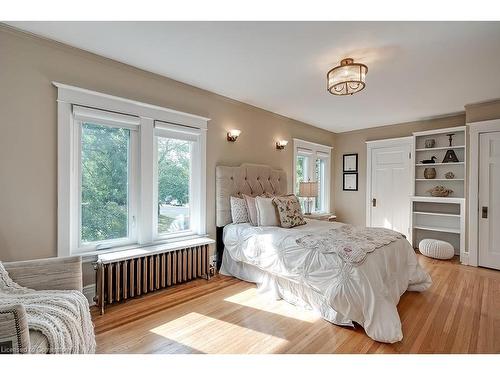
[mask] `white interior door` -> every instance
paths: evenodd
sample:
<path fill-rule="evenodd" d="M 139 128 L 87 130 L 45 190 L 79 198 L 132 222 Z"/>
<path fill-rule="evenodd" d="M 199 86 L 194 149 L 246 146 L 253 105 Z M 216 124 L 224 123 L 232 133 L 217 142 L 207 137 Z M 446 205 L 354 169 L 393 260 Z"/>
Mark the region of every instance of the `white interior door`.
<path fill-rule="evenodd" d="M 480 133 L 479 156 L 479 265 L 481 266 L 500 269 L 500 132 Z"/>
<path fill-rule="evenodd" d="M 408 142 L 404 142 L 395 146 L 377 147 L 371 149 L 371 180 L 369 188 L 371 195 L 369 218 L 369 226 L 378 227 L 382 227 L 394 230 L 404 234 L 409 238 L 410 209 L 411 179 L 410 171 L 411 166 L 410 159 L 411 144 Z"/>

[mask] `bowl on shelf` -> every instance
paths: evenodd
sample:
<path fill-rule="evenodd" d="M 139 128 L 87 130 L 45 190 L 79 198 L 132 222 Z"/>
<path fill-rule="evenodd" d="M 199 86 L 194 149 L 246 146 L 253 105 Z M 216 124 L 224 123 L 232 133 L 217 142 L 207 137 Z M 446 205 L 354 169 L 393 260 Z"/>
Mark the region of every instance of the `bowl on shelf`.
<path fill-rule="evenodd" d="M 447 197 L 454 192 L 453 191 L 453 190 L 446 188 L 443 186 L 435 186 L 435 187 L 427 191 L 428 192 L 434 197 Z"/>

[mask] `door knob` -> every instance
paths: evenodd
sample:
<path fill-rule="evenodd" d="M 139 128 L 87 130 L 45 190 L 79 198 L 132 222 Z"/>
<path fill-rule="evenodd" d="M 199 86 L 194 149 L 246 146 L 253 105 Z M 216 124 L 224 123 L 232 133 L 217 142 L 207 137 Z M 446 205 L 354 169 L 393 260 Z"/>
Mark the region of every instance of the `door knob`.
<path fill-rule="evenodd" d="M 372 206 L 375 207 L 376 207 L 377 200 L 375 199 L 377 198 L 373 198 L 372 201 Z"/>
<path fill-rule="evenodd" d="M 488 208 L 487 206 L 483 206 L 482 209 L 482 218 L 488 218 Z"/>

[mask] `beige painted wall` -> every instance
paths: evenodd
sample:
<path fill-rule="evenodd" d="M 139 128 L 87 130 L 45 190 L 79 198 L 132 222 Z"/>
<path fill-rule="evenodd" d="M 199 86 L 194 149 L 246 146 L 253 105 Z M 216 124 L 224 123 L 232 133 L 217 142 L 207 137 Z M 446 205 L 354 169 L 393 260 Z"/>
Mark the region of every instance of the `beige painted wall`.
<path fill-rule="evenodd" d="M 54 42 L 32 36 L 0 26 L 0 245 L 0 261 L 20 260 L 55 256 L 57 235 L 56 219 L 57 201 L 57 155 L 56 90 L 50 82 L 56 81 L 199 115 L 210 118 L 207 143 L 207 227 L 211 236 L 215 237 L 215 168 L 216 164 L 235 165 L 245 162 L 268 164 L 291 173 L 293 154 L 291 138 L 295 137 L 332 146 L 334 139 L 334 134 L 182 83 Z M 224 139 L 229 128 L 237 128 L 242 130 L 241 138 L 235 143 L 229 143 Z M 283 151 L 276 150 L 274 143 L 277 138 L 289 139 L 290 145 Z"/>
<path fill-rule="evenodd" d="M 408 136 L 414 132 L 456 126 L 463 126 L 465 123 L 465 114 L 464 114 L 430 120 L 411 122 L 374 128 L 342 133 L 338 133 L 335 140 L 334 167 L 334 203 L 338 220 L 357 225 L 365 225 L 366 221 L 366 161 L 367 157 L 366 150 L 366 141 L 385 139 Z M 358 153 L 358 191 L 352 192 L 342 190 L 342 155 L 348 153 Z"/>

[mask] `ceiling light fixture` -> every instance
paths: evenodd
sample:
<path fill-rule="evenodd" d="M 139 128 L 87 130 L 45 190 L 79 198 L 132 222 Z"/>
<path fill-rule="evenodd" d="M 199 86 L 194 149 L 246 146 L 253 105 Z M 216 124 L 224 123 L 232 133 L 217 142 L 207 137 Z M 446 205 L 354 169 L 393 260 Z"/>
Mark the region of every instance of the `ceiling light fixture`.
<path fill-rule="evenodd" d="M 330 70 L 327 74 L 327 90 L 334 95 L 351 95 L 362 90 L 365 86 L 365 79 L 368 69 L 366 65 L 354 62 L 353 58 L 348 58 L 341 60 L 340 65 Z"/>

